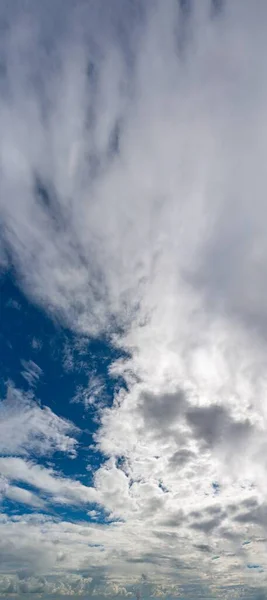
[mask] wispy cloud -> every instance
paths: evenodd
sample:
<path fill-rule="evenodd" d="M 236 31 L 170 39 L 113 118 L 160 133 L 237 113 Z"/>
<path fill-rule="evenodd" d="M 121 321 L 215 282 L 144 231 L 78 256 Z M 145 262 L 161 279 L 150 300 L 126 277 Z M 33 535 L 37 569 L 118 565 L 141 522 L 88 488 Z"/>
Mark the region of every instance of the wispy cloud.
<path fill-rule="evenodd" d="M 8 484 L 5 489 L 4 496 L 6 498 L 13 501 L 18 502 L 27 506 L 28 505 L 37 509 L 45 509 L 45 503 L 42 499 L 32 492 L 23 488 L 16 486 Z"/>
<path fill-rule="evenodd" d="M 93 372 L 89 378 L 88 385 L 84 387 L 82 385 L 78 386 L 74 397 L 72 402 L 82 402 L 86 408 L 93 405 L 97 403 L 98 407 L 100 406 L 104 406 L 106 397 L 105 383 L 103 379 L 99 376 L 94 373 Z"/>
<path fill-rule="evenodd" d="M 6 457 L 0 459 L 0 473 L 10 481 L 15 481 L 25 483 L 30 485 L 44 493 L 51 495 L 54 503 L 72 504 L 77 505 L 85 503 L 94 503 L 100 499 L 95 489 L 83 485 L 77 481 L 61 477 L 51 469 L 48 469 L 20 458 Z"/>
<path fill-rule="evenodd" d="M 47 407 L 42 407 L 35 401 L 31 395 L 23 393 L 13 387 L 8 387 L 6 398 L 0 403 L 0 451 L 2 455 L 30 455 L 32 452 L 38 455 L 48 455 L 56 451 L 64 452 L 75 457 L 76 452 L 77 440 L 73 435 L 77 434 L 78 430 L 72 423 L 65 419 L 59 417 Z"/>
<path fill-rule="evenodd" d="M 21 360 L 21 364 L 22 364 L 24 370 L 21 373 L 23 378 L 28 382 L 30 388 L 31 387 L 35 387 L 39 379 L 42 374 L 42 370 L 35 362 L 31 360 L 29 361 Z"/>

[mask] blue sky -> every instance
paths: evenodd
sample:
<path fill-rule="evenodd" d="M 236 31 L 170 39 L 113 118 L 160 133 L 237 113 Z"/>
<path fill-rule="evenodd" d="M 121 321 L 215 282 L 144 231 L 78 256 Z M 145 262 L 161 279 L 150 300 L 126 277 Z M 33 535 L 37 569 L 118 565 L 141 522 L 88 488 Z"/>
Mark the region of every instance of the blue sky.
<path fill-rule="evenodd" d="M 104 406 L 110 406 L 117 386 L 123 385 L 123 381 L 109 375 L 109 367 L 118 356 L 118 352 L 107 338 L 93 340 L 88 338 L 82 339 L 56 321 L 47 316 L 42 309 L 32 304 L 18 287 L 11 272 L 2 275 L 1 286 L 1 315 L 2 319 L 1 338 L 1 393 L 4 398 L 10 386 L 20 390 L 25 397 L 30 396 L 41 406 L 47 406 L 61 418 L 71 421 L 77 428 L 78 445 L 75 461 L 72 454 L 68 455 L 57 452 L 53 458 L 44 454 L 40 461 L 45 467 L 55 461 L 61 471 L 67 476 L 78 478 L 86 477 L 87 482 L 92 479 L 94 471 L 101 464 L 103 457 L 94 446 L 94 436 L 99 424 L 98 410 L 100 403 Z M 98 398 L 98 408 L 90 398 L 90 388 L 92 388 L 92 398 Z M 9 508 L 17 513 L 19 507 L 13 503 Z M 87 472 L 88 460 L 92 468 L 92 472 Z M 64 515 L 68 514 L 65 508 Z"/>
<path fill-rule="evenodd" d="M 0 3 L 0 366 L 0 597 L 25 599 L 106 598 L 254 599 L 263 600 L 267 593 L 266 565 L 267 515 L 266 480 L 267 383 L 266 372 L 266 164 L 267 137 L 266 34 L 267 8 L 266 1 L 180 0 L 15 0 Z"/>

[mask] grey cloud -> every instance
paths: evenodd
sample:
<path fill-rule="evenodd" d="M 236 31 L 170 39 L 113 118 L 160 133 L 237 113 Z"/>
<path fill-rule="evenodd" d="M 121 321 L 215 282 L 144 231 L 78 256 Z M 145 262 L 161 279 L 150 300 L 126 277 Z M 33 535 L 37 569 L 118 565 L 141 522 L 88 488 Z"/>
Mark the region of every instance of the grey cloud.
<path fill-rule="evenodd" d="M 197 436 L 205 440 L 208 445 L 212 446 L 221 441 L 225 430 L 228 426 L 229 418 L 226 409 L 220 406 L 211 406 L 205 407 L 194 407 L 187 412 L 187 421 L 193 428 Z"/>
<path fill-rule="evenodd" d="M 159 520 L 159 524 L 160 526 L 169 527 L 174 527 L 172 528 L 178 527 L 184 523 L 186 518 L 184 511 L 180 509 L 176 512 L 170 514 L 160 521 Z"/>
<path fill-rule="evenodd" d="M 207 553 L 211 553 L 212 551 L 212 547 L 211 549 L 210 545 L 206 544 L 195 544 L 195 547 L 202 552 Z"/>
<path fill-rule="evenodd" d="M 231 514 L 237 512 L 239 508 L 239 505 L 237 504 L 231 503 L 227 505 L 227 509 Z"/>
<path fill-rule="evenodd" d="M 254 508 L 258 507 L 258 501 L 257 497 L 252 497 L 242 500 L 239 506 L 249 508 L 255 509 Z"/>
<path fill-rule="evenodd" d="M 162 439 L 167 438 L 174 438 L 179 444 L 183 445 L 186 441 L 186 436 L 183 431 L 183 416 L 187 401 L 186 400 L 186 396 L 182 389 L 174 393 L 158 395 L 146 392 L 142 394 L 139 404 L 139 410 L 144 422 L 144 428 L 151 432 L 153 435 Z M 179 425 L 181 426 L 179 430 Z"/>
<path fill-rule="evenodd" d="M 221 526 L 218 532 L 220 537 L 224 538 L 229 541 L 232 542 L 241 544 L 241 541 L 242 537 L 240 533 L 241 532 L 237 532 L 224 526 Z"/>
<path fill-rule="evenodd" d="M 256 590 L 252 591 L 251 597 L 252 595 L 253 599 L 254 600 L 266 600 L 267 596 L 267 589 L 259 589 L 258 591 Z"/>
<path fill-rule="evenodd" d="M 207 512 L 212 515 L 213 514 L 222 514 L 222 507 L 220 505 L 216 505 L 214 506 L 210 506 L 206 508 L 205 512 Z"/>
<path fill-rule="evenodd" d="M 205 3 L 205 9 L 210 12 L 211 17 L 219 16 L 221 13 L 223 9 L 225 2 L 225 0 L 209 0 L 209 1 Z M 190 16 L 194 11 L 195 5 L 194 0 L 178 0 L 180 9 L 181 12 L 184 17 L 190 17 Z"/>
<path fill-rule="evenodd" d="M 176 393 L 168 394 L 156 395 L 148 392 L 143 394 L 141 400 L 141 412 L 146 423 L 152 427 L 163 429 L 167 428 L 174 424 L 177 420 L 183 414 L 186 403 L 186 399 L 185 394 L 182 390 L 178 390 Z"/>
<path fill-rule="evenodd" d="M 174 558 L 172 559 L 169 554 L 167 554 L 154 552 L 152 553 L 145 553 L 140 556 L 131 558 L 128 559 L 128 562 L 133 563 L 141 564 L 150 563 L 157 565 L 161 565 L 162 564 L 166 561 L 172 560 L 172 561 L 176 568 L 180 568 L 185 566 L 182 560 L 181 560 Z"/>
<path fill-rule="evenodd" d="M 0 558 L 1 572 L 8 572 L 19 573 L 20 571 L 25 572 L 25 570 L 39 569 L 41 568 L 41 564 L 46 565 L 46 553 L 44 548 L 31 548 L 30 545 L 25 547 L 23 552 L 17 547 L 15 542 L 5 540 L 1 540 L 0 545 Z"/>
<path fill-rule="evenodd" d="M 15 594 L 17 591 L 17 583 L 15 579 L 11 577 L 7 576 L 1 577 L 0 575 L 0 594 L 9 594 L 7 595 Z"/>
<path fill-rule="evenodd" d="M 265 529 L 266 528 L 267 516 L 267 505 L 263 503 L 263 505 L 258 506 L 255 508 L 251 508 L 251 510 L 248 510 L 239 514 L 234 516 L 234 521 L 241 523 L 247 523 L 256 524 L 261 526 Z"/>
<path fill-rule="evenodd" d="M 214 404 L 209 406 L 195 406 L 191 404 L 185 392 L 180 389 L 175 393 L 158 395 L 150 393 L 142 394 L 139 404 L 139 409 L 144 421 L 144 426 L 162 438 L 171 436 L 182 446 L 187 441 L 188 435 L 185 431 L 185 424 L 189 425 L 194 436 L 201 441 L 208 447 L 213 448 L 223 446 L 227 449 L 231 447 L 236 453 L 241 448 L 243 443 L 249 439 L 256 431 L 249 419 L 238 421 L 232 416 L 229 409 L 223 406 Z M 180 447 L 169 459 L 169 465 L 173 468 L 177 467 L 181 468 L 196 458 L 195 453 L 187 448 Z"/>
<path fill-rule="evenodd" d="M 32 579 L 24 581 L 20 581 L 19 584 L 19 592 L 24 594 L 28 593 L 32 594 L 39 594 L 45 591 L 47 586 L 45 580 L 40 578 L 32 578 Z"/>
<path fill-rule="evenodd" d="M 254 517 L 258 514 L 259 507 L 260 508 L 258 499 L 255 495 L 255 497 L 251 497 L 240 500 L 236 503 L 231 503 L 226 506 L 227 513 L 229 514 L 231 519 L 238 522 L 249 522 L 251 512 Z"/>
<path fill-rule="evenodd" d="M 196 436 L 204 440 L 208 446 L 213 447 L 222 443 L 226 444 L 230 442 L 234 445 L 238 445 L 253 432 L 253 427 L 249 420 L 243 421 L 237 421 L 232 418 L 229 412 L 225 407 L 216 405 L 211 406 L 193 407 L 188 410 L 186 414 L 187 421 L 191 426 Z"/>
<path fill-rule="evenodd" d="M 196 458 L 196 454 L 192 451 L 186 448 L 181 448 L 173 454 L 169 461 L 170 466 L 173 468 L 173 467 L 177 467 L 181 468 L 185 467 L 187 463 L 192 461 L 192 459 Z"/>
<path fill-rule="evenodd" d="M 211 0 L 211 15 L 212 17 L 216 16 L 218 17 L 222 12 L 224 8 L 225 4 L 225 0 Z"/>
<path fill-rule="evenodd" d="M 195 510 L 190 512 L 189 515 L 190 518 L 196 519 L 201 520 L 199 519 L 207 520 L 207 514 L 212 517 L 217 518 L 223 518 L 227 515 L 226 514 L 225 510 L 219 504 L 211 506 L 203 507 L 202 510 Z"/>
<path fill-rule="evenodd" d="M 154 532 L 155 537 L 161 539 L 159 540 L 163 540 L 168 543 L 168 542 L 171 543 L 177 540 L 177 534 L 176 532 L 160 531 L 155 531 L 155 534 Z"/>
<path fill-rule="evenodd" d="M 223 516 L 221 515 L 218 516 L 213 518 L 214 519 L 210 519 L 194 522 L 189 525 L 193 529 L 202 531 L 205 533 L 209 533 L 220 526 Z"/>
<path fill-rule="evenodd" d="M 194 518 L 200 518 L 202 514 L 201 511 L 193 510 L 195 511 L 191 511 L 190 513 L 190 517 L 191 516 Z"/>

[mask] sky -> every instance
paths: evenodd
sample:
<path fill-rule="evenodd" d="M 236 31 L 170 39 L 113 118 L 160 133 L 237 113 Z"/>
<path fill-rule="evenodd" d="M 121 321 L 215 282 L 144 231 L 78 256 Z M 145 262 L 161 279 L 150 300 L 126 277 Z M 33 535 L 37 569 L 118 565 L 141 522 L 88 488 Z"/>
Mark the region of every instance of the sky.
<path fill-rule="evenodd" d="M 0 0 L 0 366 L 0 597 L 7 599 L 102 599 L 261 600 L 267 599 L 267 307 L 266 166 L 267 144 L 267 2 L 259 0 Z"/>

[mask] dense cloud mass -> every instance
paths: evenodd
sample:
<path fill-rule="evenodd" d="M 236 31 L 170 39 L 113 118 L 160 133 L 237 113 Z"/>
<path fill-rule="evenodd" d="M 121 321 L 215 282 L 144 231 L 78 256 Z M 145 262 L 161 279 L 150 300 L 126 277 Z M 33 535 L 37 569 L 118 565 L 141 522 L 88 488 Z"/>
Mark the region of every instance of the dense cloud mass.
<path fill-rule="evenodd" d="M 39 402 L 35 387 L 46 378 L 45 369 L 28 357 L 21 356 L 21 376 L 27 391 L 7 380 L 0 406 L 0 596 L 45 598 L 123 596 L 203 598 L 265 598 L 267 594 L 266 566 L 267 522 L 266 470 L 267 462 L 266 342 L 267 326 L 266 216 L 267 88 L 266 37 L 267 5 L 264 0 L 193 1 L 185 0 L 58 0 L 13 2 L 0 4 L 0 261 L 3 279 L 10 272 L 30 304 L 76 337 L 77 372 L 86 369 L 86 341 L 107 339 L 116 353 L 107 368 L 110 379 L 118 382 L 110 402 L 105 380 L 86 370 L 87 383 L 73 394 L 68 414 L 65 400 L 55 395 L 51 407 Z M 75 373 L 74 350 L 66 346 L 64 368 Z M 82 428 L 92 436 L 83 451 L 84 473 L 79 465 Z M 84 412 L 78 426 L 74 417 L 81 403 Z M 42 340 L 32 339 L 33 351 L 40 351 Z M 96 410 L 89 424 L 88 406 Z M 12 310 L 20 310 L 13 300 Z"/>

